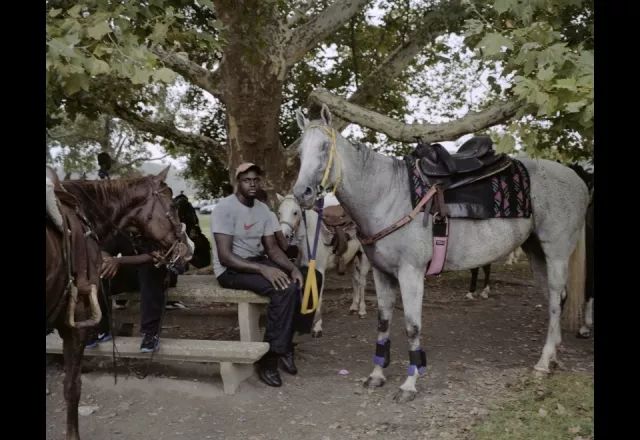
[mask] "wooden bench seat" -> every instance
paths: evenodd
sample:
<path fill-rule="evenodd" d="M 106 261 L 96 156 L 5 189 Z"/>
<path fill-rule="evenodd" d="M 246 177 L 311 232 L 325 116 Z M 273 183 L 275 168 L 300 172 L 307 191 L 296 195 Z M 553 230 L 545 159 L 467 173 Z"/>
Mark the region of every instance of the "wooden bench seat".
<path fill-rule="evenodd" d="M 217 341 L 209 340 L 178 339 L 161 338 L 159 350 L 152 355 L 154 360 L 162 361 L 213 362 L 220 363 L 220 371 L 223 383 L 224 393 L 233 395 L 241 382 L 252 375 L 254 371 L 253 363 L 260 359 L 269 349 L 269 344 L 264 342 Z M 116 337 L 116 345 L 118 356 L 125 358 L 148 359 L 152 354 L 140 352 L 140 337 Z M 107 342 L 90 349 L 85 349 L 84 356 L 92 356 L 111 357 L 113 353 L 113 343 Z M 46 345 L 47 353 L 56 354 L 63 354 L 62 340 L 55 332 L 46 337 Z"/>

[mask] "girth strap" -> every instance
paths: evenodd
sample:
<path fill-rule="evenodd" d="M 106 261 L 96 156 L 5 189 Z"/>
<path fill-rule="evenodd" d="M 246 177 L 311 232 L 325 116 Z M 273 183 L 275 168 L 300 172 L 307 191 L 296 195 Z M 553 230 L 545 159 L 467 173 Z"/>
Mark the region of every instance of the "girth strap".
<path fill-rule="evenodd" d="M 439 187 L 435 185 L 431 187 L 412 211 L 392 225 L 386 228 L 370 237 L 362 236 L 359 231 L 357 233 L 360 240 L 363 245 L 368 245 L 372 244 L 402 227 L 413 220 L 421 210 L 424 205 L 435 195 Z"/>

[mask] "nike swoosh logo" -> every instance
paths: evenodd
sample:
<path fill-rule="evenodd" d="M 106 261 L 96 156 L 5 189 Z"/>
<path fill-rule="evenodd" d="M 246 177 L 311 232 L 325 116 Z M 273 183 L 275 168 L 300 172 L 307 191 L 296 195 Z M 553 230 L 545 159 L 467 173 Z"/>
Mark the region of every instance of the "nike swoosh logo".
<path fill-rule="evenodd" d="M 244 225 L 244 229 L 247 230 L 248 230 L 258 222 L 256 222 L 254 223 L 249 225 L 245 224 Z"/>

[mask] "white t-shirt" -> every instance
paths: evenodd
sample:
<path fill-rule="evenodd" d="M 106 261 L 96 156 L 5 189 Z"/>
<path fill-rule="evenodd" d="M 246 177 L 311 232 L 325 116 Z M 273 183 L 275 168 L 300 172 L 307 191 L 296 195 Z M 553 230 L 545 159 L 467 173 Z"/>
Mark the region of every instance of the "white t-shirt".
<path fill-rule="evenodd" d="M 214 273 L 216 277 L 220 276 L 227 268 L 220 263 L 218 256 L 214 233 L 220 233 L 233 236 L 232 252 L 242 258 L 249 258 L 264 255 L 264 248 L 262 244 L 262 237 L 274 234 L 275 230 L 280 230 L 276 215 L 263 203 L 254 199 L 254 206 L 250 207 L 241 203 L 234 193 L 220 201 L 212 212 L 210 224 L 213 239 L 212 248 Z M 274 229 L 277 224 L 278 229 Z"/>

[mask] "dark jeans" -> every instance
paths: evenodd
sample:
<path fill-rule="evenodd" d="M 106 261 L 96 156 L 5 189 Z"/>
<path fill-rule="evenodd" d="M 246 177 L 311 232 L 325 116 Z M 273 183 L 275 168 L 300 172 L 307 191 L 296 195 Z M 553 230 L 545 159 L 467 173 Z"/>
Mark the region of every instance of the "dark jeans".
<path fill-rule="evenodd" d="M 234 289 L 249 290 L 261 295 L 270 297 L 270 302 L 267 308 L 267 320 L 264 341 L 270 343 L 270 351 L 277 354 L 284 354 L 292 350 L 292 342 L 294 330 L 294 318 L 300 307 L 300 288 L 293 282 L 285 289 L 275 289 L 271 283 L 261 275 L 252 273 L 238 272 L 228 269 L 216 279 L 222 287 Z M 265 257 L 251 258 L 252 261 L 278 268 L 279 266 Z"/>
<path fill-rule="evenodd" d="M 167 287 L 167 271 L 166 267 L 155 268 L 151 262 L 134 266 L 121 266 L 117 274 L 112 280 L 102 281 L 108 296 L 124 292 L 139 291 L 141 296 L 141 318 L 140 325 L 142 333 L 157 334 L 159 330 L 159 326 L 165 303 L 165 291 Z M 108 332 L 110 328 L 109 322 L 111 314 L 111 300 L 100 294 L 100 304 L 103 316 L 98 328 L 100 332 Z"/>

